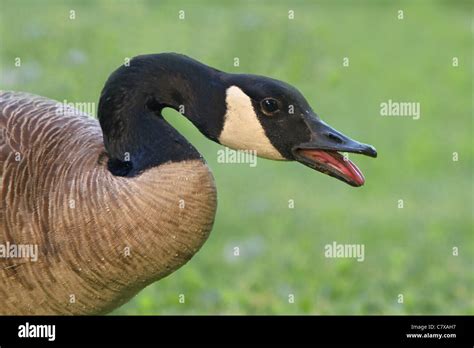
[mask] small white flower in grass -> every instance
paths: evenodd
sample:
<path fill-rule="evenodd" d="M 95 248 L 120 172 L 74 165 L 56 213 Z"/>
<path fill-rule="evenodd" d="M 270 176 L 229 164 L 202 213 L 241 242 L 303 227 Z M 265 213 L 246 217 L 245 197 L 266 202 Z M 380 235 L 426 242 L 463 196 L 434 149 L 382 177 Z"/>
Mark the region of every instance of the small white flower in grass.
<path fill-rule="evenodd" d="M 74 48 L 70 48 L 67 53 L 67 57 L 68 61 L 74 64 L 84 64 L 87 60 L 87 56 L 84 51 Z"/>

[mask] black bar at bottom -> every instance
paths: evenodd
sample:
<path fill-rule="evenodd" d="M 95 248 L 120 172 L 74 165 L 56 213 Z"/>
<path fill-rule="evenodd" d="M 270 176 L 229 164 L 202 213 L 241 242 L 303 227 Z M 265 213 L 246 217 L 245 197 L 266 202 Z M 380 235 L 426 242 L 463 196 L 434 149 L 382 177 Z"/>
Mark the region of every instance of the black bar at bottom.
<path fill-rule="evenodd" d="M 471 346 L 474 341 L 472 332 L 474 327 L 472 316 L 106 316 L 84 317 L 6 317 L 0 317 L 0 347 L 5 348 L 16 345 L 93 344 L 129 344 L 135 346 L 142 344 L 225 344 L 232 343 L 285 344 L 289 345 L 302 344 L 390 344 Z M 52 326 L 42 325 L 54 325 L 54 341 L 52 335 Z M 30 337 L 41 335 L 46 337 Z"/>

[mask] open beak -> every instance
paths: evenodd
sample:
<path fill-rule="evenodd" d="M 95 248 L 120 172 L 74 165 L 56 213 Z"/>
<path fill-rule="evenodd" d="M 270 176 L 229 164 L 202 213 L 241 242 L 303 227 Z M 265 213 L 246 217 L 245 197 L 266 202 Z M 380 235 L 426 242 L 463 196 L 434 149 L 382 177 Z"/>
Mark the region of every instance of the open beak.
<path fill-rule="evenodd" d="M 332 128 L 318 118 L 314 117 L 309 117 L 305 120 L 311 131 L 311 141 L 297 145 L 292 150 L 293 154 L 296 160 L 305 165 L 326 174 L 357 187 L 361 186 L 365 183 L 365 179 L 362 173 L 356 165 L 338 152 L 345 152 L 361 154 L 373 157 L 377 157 L 377 152 L 373 146 L 361 143 L 351 139 Z"/>

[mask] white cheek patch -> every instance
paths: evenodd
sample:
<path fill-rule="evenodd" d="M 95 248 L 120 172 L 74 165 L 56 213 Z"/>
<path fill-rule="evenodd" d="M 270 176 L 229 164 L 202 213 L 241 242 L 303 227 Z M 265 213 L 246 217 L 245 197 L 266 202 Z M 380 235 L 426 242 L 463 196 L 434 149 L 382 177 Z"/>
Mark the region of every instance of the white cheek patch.
<path fill-rule="evenodd" d="M 236 150 L 256 150 L 258 156 L 270 159 L 279 160 L 286 160 L 271 143 L 258 119 L 252 105 L 251 100 L 241 89 L 235 86 L 230 86 L 226 92 L 226 100 L 227 110 L 224 121 L 224 126 L 218 140 L 221 144 Z"/>

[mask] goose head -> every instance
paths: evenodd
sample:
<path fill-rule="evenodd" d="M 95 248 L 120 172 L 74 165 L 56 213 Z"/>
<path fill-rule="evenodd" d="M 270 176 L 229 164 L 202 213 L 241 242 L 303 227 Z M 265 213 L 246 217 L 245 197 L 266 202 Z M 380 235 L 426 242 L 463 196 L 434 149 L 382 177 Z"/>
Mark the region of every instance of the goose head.
<path fill-rule="evenodd" d="M 355 141 L 324 123 L 311 107 L 303 95 L 294 87 L 282 81 L 258 75 L 225 73 L 183 55 L 171 53 L 138 56 L 132 59 L 128 67 L 122 66 L 110 76 L 104 87 L 99 104 L 98 116 L 104 135 L 104 143 L 110 157 L 109 168 L 115 175 L 133 176 L 150 167 L 167 162 L 200 157 L 199 153 L 174 130 L 168 127 L 161 118 L 162 108 L 170 107 L 182 113 L 208 138 L 232 149 L 254 151 L 257 156 L 275 160 L 297 161 L 311 168 L 334 177 L 353 186 L 362 186 L 365 180 L 363 174 L 353 162 L 343 156 L 340 152 L 356 153 L 374 157 L 378 156 L 373 146 Z M 123 153 L 130 153 L 130 159 L 122 161 Z"/>
<path fill-rule="evenodd" d="M 375 158 L 378 154 L 373 146 L 356 141 L 329 126 L 316 114 L 302 94 L 294 87 L 284 82 L 266 77 L 253 75 L 237 74 L 231 74 L 226 77 L 226 113 L 224 117 L 222 130 L 218 138 L 219 143 L 237 150 L 254 150 L 258 156 L 275 160 L 297 161 L 313 169 L 338 179 L 352 186 L 362 186 L 365 181 L 363 174 L 356 165 L 340 152 L 361 154 Z"/>

